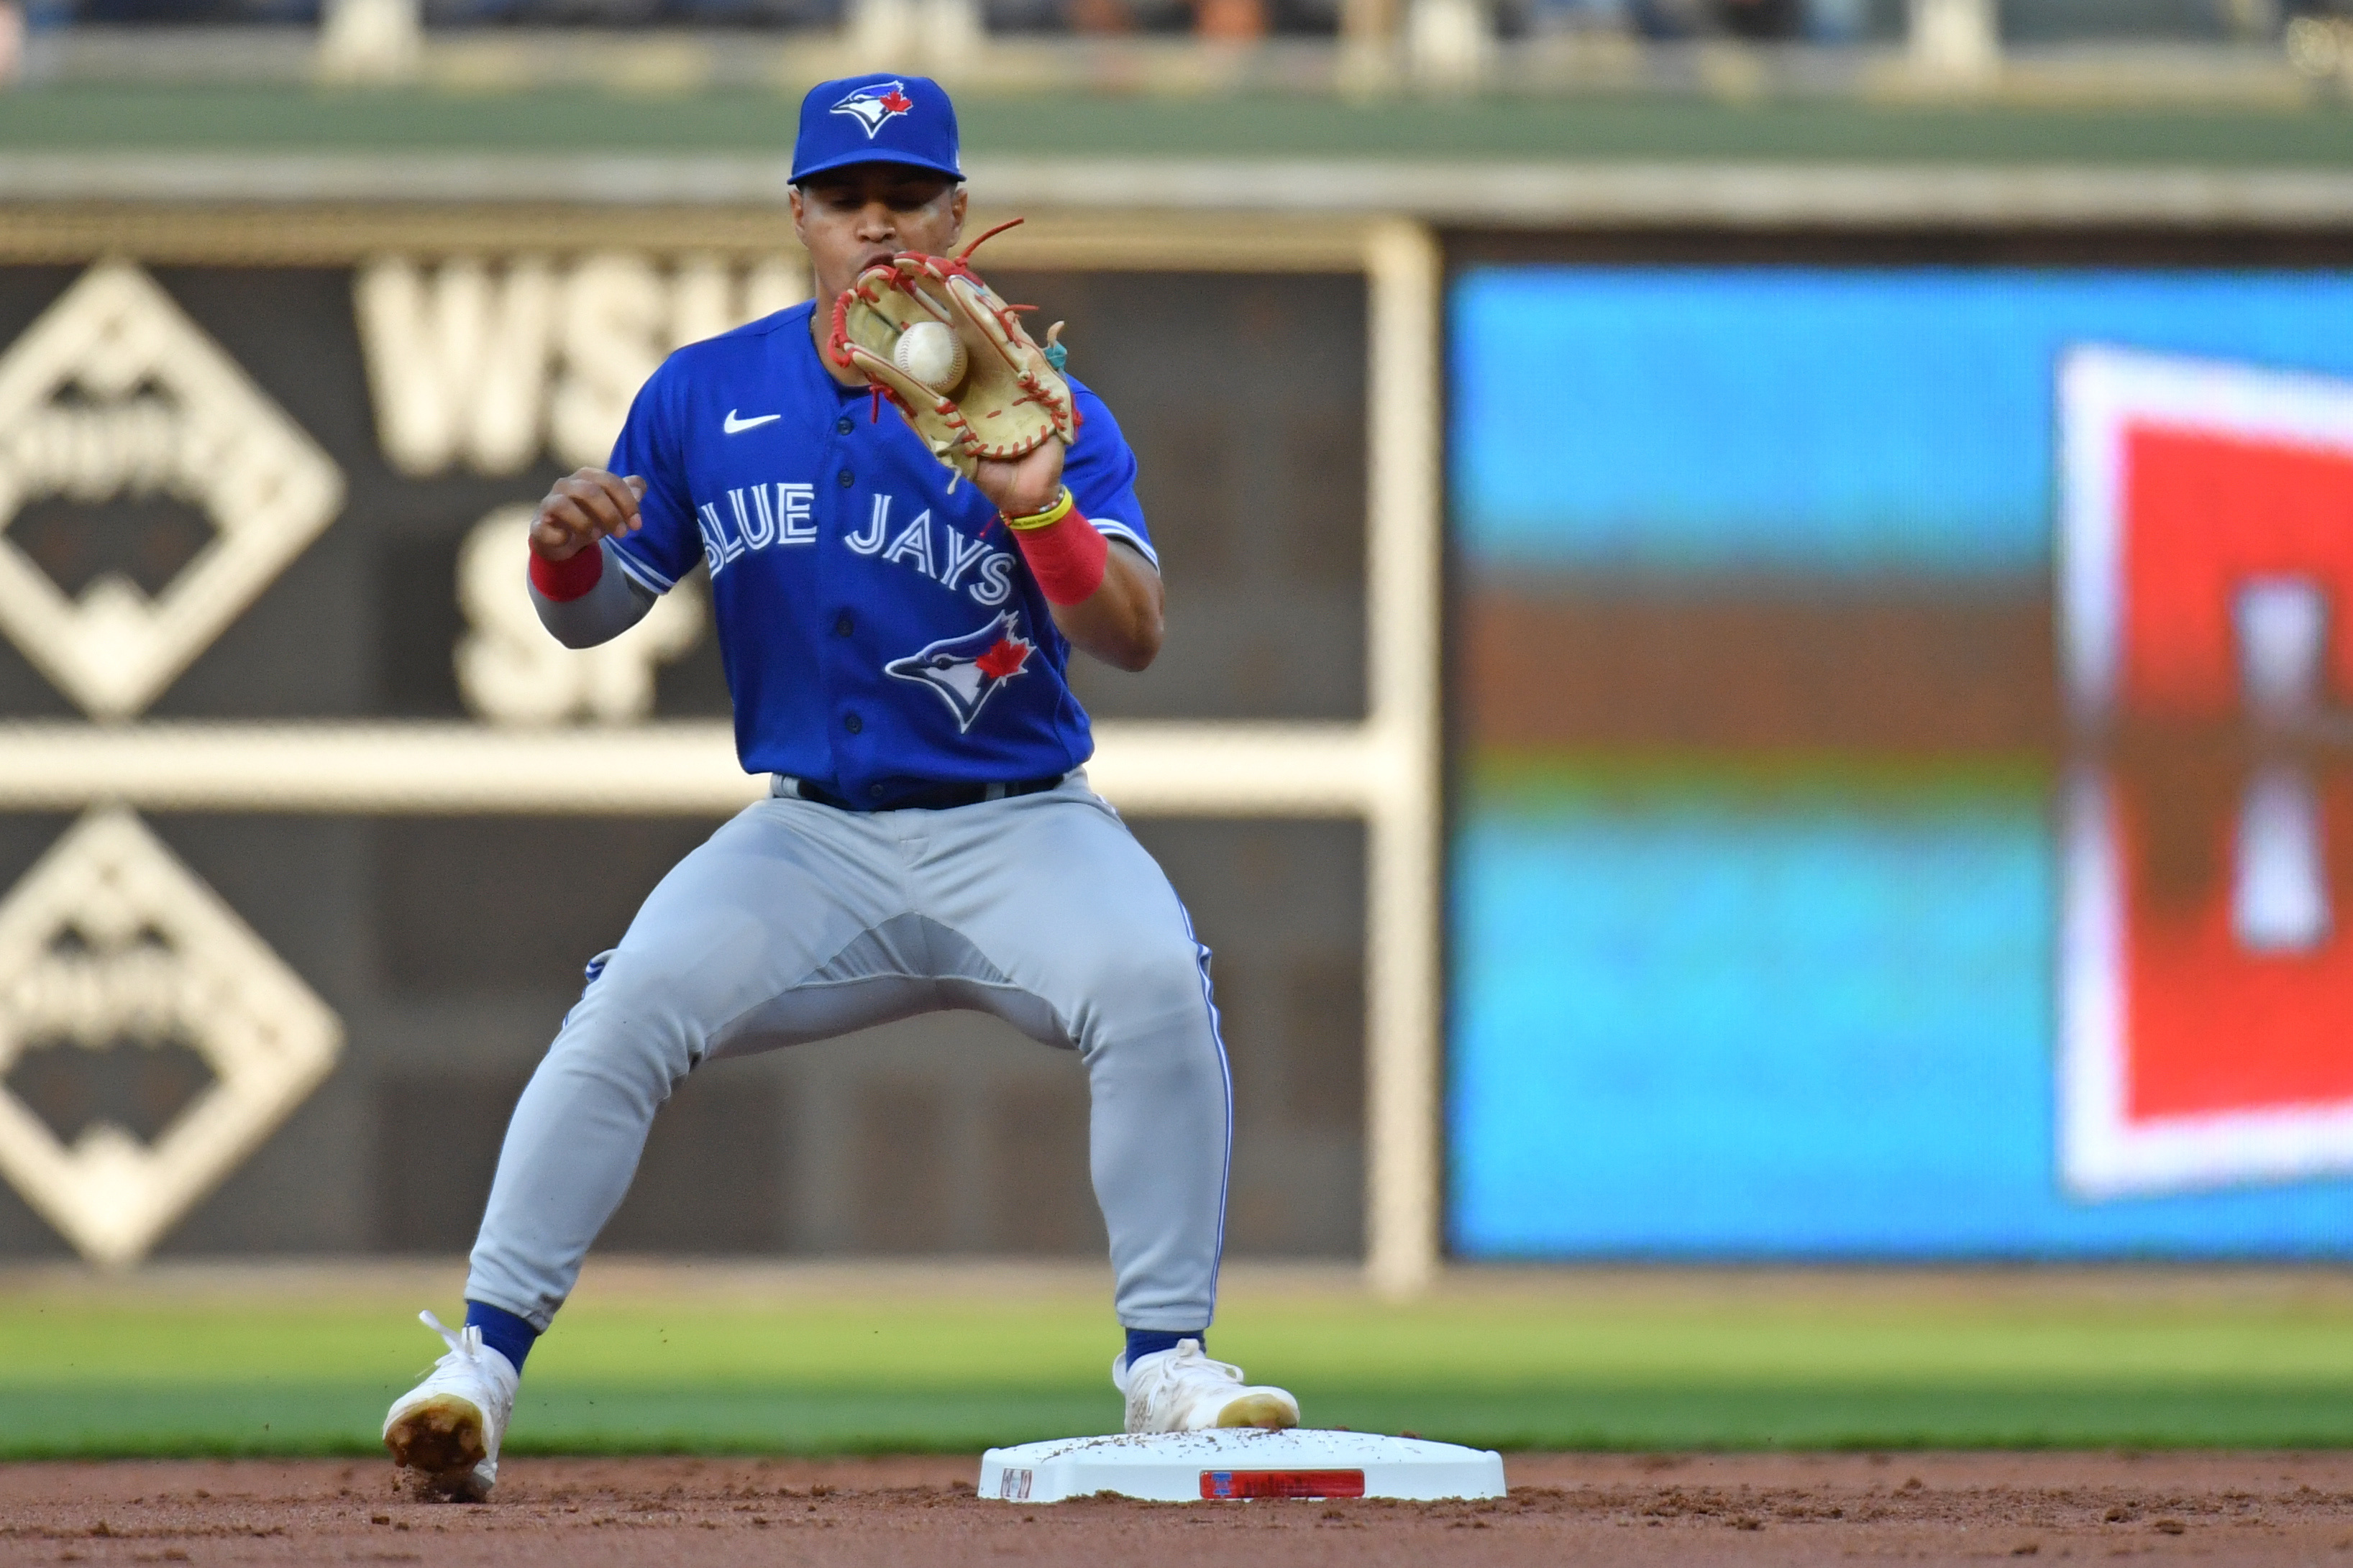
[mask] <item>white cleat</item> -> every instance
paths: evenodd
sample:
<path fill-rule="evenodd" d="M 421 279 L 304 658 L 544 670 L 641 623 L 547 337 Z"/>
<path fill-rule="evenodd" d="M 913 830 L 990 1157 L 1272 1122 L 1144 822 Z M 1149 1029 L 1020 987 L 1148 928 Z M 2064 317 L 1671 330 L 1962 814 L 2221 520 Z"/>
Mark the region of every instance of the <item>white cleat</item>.
<path fill-rule="evenodd" d="M 398 1466 L 415 1472 L 427 1489 L 474 1501 L 487 1500 L 495 1483 L 498 1451 L 519 1386 L 519 1372 L 501 1353 L 484 1345 L 477 1326 L 453 1331 L 428 1310 L 419 1313 L 420 1320 L 442 1337 L 449 1348 L 423 1383 L 394 1403 L 384 1424 L 383 1441 Z"/>
<path fill-rule="evenodd" d="M 1271 1386 L 1245 1384 L 1240 1368 L 1207 1358 L 1198 1340 L 1184 1339 L 1174 1349 L 1145 1355 L 1130 1367 L 1123 1352 L 1113 1363 L 1113 1381 L 1125 1397 L 1125 1429 L 1130 1435 L 1240 1427 L 1278 1430 L 1297 1426 L 1301 1418 L 1298 1404 L 1289 1392 Z"/>

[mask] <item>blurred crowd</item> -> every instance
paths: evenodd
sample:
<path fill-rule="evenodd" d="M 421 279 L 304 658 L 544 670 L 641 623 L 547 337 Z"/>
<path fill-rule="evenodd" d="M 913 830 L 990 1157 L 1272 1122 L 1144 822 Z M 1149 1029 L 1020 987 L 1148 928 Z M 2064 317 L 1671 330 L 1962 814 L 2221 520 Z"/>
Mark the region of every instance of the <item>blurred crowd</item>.
<path fill-rule="evenodd" d="M 1904 37 L 1914 0 L 1494 0 L 1494 25 L 1505 37 L 1593 28 L 1662 39 L 1717 34 L 1831 43 L 1893 40 Z M 2353 25 L 2353 0 L 1999 0 L 2000 37 L 2024 43 L 2084 40 L 2220 43 L 2274 38 L 2302 17 L 2339 18 Z M 846 0 L 421 0 L 427 27 L 578 27 L 793 28 L 837 26 Z M 981 8 L 991 32 L 1169 33 L 1229 30 L 1232 0 L 982 0 Z M 319 20 L 322 0 L 27 0 L 26 18 L 35 30 L 76 25 L 311 24 Z M 1339 28 L 1343 0 L 1243 0 L 1251 19 L 1242 30 L 1299 36 L 1330 35 Z"/>

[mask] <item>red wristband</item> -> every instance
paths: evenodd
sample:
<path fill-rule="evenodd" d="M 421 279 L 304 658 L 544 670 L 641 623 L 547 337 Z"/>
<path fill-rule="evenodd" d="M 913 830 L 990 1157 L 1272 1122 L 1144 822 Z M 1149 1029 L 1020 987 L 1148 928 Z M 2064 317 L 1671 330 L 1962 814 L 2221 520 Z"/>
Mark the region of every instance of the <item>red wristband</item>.
<path fill-rule="evenodd" d="M 1043 528 L 1010 530 L 1039 588 L 1052 605 L 1073 605 L 1083 602 L 1094 594 L 1104 577 L 1108 554 L 1108 540 L 1074 509 L 1056 522 Z"/>
<path fill-rule="evenodd" d="M 531 553 L 529 573 L 531 583 L 547 598 L 558 604 L 578 599 L 591 592 L 601 579 L 603 569 L 603 548 L 598 542 L 561 562 L 552 562 L 534 551 Z"/>

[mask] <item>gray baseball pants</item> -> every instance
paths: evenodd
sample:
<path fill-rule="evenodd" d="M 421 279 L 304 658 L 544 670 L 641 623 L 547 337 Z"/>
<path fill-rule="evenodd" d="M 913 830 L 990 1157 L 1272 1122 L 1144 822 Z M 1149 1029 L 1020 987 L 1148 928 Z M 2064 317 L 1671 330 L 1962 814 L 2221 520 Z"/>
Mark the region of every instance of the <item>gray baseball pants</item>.
<path fill-rule="evenodd" d="M 1121 1325 L 1176 1331 L 1209 1324 L 1220 1252 L 1231 1121 L 1230 1085 L 1202 948 L 1166 876 L 1077 772 L 1052 791 L 948 809 L 854 814 L 779 795 L 745 808 L 662 879 L 571 1012 L 515 1108 L 470 1265 L 467 1298 L 518 1314 L 543 1331 L 573 1287 L 588 1247 L 626 1194 L 656 1110 L 702 1061 L 813 1041 L 926 1012 L 965 1008 L 994 1014 L 1040 1043 L 1077 1050 L 1090 1078 L 1092 1179 L 1108 1229 Z"/>

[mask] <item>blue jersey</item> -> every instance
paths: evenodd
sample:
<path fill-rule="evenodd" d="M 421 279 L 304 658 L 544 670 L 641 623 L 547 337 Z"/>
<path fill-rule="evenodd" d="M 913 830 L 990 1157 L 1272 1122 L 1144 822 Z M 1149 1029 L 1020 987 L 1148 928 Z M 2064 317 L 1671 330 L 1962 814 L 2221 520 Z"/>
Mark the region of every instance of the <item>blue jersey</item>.
<path fill-rule="evenodd" d="M 700 559 L 709 566 L 714 615 L 744 767 L 812 780 L 853 801 L 883 801 L 926 784 L 1010 782 L 1064 773 L 1092 755 L 1091 722 L 1065 680 L 1069 648 L 993 503 L 936 460 L 899 413 L 829 375 L 811 338 L 808 304 L 676 352 L 640 389 L 613 453 L 612 471 L 645 479 L 641 530 L 609 543 L 629 577 L 664 593 Z M 1134 488 L 1136 463 L 1103 401 L 1071 380 L 1082 424 L 1066 458 L 1065 481 L 1093 526 L 1155 560 Z"/>

